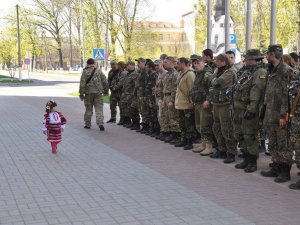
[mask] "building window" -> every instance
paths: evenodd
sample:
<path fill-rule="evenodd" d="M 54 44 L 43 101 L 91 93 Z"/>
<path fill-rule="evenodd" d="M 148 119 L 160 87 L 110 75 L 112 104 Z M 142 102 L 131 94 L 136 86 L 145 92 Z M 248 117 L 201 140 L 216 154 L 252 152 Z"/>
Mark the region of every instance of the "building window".
<path fill-rule="evenodd" d="M 221 22 L 220 27 L 224 27 L 224 24 L 222 23 Z"/>
<path fill-rule="evenodd" d="M 167 34 L 166 39 L 168 41 L 170 41 L 170 34 Z"/>
<path fill-rule="evenodd" d="M 178 41 L 178 35 L 176 34 L 174 34 L 174 41 Z"/>
<path fill-rule="evenodd" d="M 160 41 L 163 41 L 163 34 L 158 35 L 160 36 Z"/>

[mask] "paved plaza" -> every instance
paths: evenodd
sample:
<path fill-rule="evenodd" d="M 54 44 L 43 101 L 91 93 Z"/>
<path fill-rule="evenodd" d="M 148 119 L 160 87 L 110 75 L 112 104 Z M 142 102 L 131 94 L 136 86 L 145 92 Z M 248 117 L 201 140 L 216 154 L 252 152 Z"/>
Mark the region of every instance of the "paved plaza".
<path fill-rule="evenodd" d="M 261 154 L 257 173 L 246 174 L 242 171 L 234 169 L 234 165 L 226 165 L 219 160 L 214 160 L 164 143 L 114 124 L 105 124 L 106 132 L 100 132 L 95 123 L 94 117 L 91 130 L 83 129 L 83 117 L 84 107 L 79 98 L 71 97 L 69 93 L 78 91 L 79 76 L 32 74 L 33 84 L 11 85 L 0 84 L 0 225 L 167 225 L 248 225 L 252 224 L 265 225 L 300 225 L 300 191 L 289 190 L 288 183 L 282 184 L 274 183 L 272 179 L 264 178 L 259 175 L 260 170 L 267 169 L 270 158 Z M 56 155 L 51 154 L 51 148 L 41 130 L 41 126 L 46 102 L 52 97 L 57 101 L 58 107 L 69 121 L 63 135 L 63 142 L 58 145 L 58 151 Z M 292 170 L 292 180 L 296 181 L 299 177 L 295 166 Z M 105 104 L 105 120 L 109 120 L 109 106 Z"/>

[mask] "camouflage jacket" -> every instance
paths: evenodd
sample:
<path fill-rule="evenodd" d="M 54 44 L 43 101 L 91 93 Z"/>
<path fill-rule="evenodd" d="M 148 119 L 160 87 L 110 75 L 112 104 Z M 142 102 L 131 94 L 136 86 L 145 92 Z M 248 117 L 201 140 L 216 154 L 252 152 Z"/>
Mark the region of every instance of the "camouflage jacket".
<path fill-rule="evenodd" d="M 95 67 L 94 65 L 87 65 L 83 70 L 80 81 L 79 93 L 80 95 L 87 94 L 93 94 L 97 93 L 102 94 L 108 94 L 108 89 L 109 89 L 107 80 L 105 75 L 97 68 L 96 69 L 93 76 L 89 82 L 87 83 L 86 83 Z"/>
<path fill-rule="evenodd" d="M 225 68 L 219 68 L 215 70 L 215 72 L 212 77 L 211 86 L 209 92 L 209 100 L 214 104 L 218 104 L 223 105 L 230 104 L 232 99 L 232 88 L 235 82 L 236 74 L 233 68 L 232 67 L 228 68 L 229 67 Z"/>
<path fill-rule="evenodd" d="M 234 92 L 233 96 L 234 100 L 234 108 L 239 109 L 243 109 L 257 114 L 263 103 L 264 92 L 266 87 L 267 70 L 262 67 L 262 65 L 255 65 L 246 67 L 241 68 L 242 73 L 238 72 L 238 77 L 234 88 Z"/>
<path fill-rule="evenodd" d="M 130 71 L 124 79 L 122 85 L 122 93 L 121 97 L 122 101 L 129 102 L 131 102 L 134 96 L 134 94 L 135 88 L 134 90 L 135 85 L 138 75 L 138 73 L 134 70 L 135 71 Z"/>
<path fill-rule="evenodd" d="M 148 102 L 153 103 L 155 103 L 155 92 L 154 94 L 156 82 L 158 75 L 156 72 L 152 72 L 154 73 L 148 75 L 146 82 L 145 89 L 145 96 Z"/>
<path fill-rule="evenodd" d="M 143 70 L 141 70 L 138 74 L 138 76 L 135 83 L 135 95 L 138 97 L 144 97 L 145 95 L 145 88 L 146 80 L 148 75 L 145 69 Z"/>
<path fill-rule="evenodd" d="M 275 68 L 271 67 L 268 72 L 266 89 L 265 93 L 264 104 L 266 108 L 264 123 L 268 125 L 279 125 L 279 120 L 284 119 L 288 110 L 288 71 L 290 67 L 282 61 Z"/>
<path fill-rule="evenodd" d="M 111 93 L 111 94 L 115 94 L 116 92 L 116 91 L 113 87 L 118 83 L 119 79 L 119 71 L 117 70 L 113 70 L 111 69 L 108 74 L 108 83 Z"/>
<path fill-rule="evenodd" d="M 193 86 L 189 93 L 189 96 L 193 103 L 201 104 L 202 103 L 206 100 L 208 99 L 209 91 L 209 90 L 211 83 L 212 71 L 210 67 L 205 67 L 203 71 L 197 72 L 196 75 Z"/>
<path fill-rule="evenodd" d="M 167 71 L 162 72 L 164 73 L 159 73 L 156 81 L 155 90 L 155 95 L 156 99 L 163 99 L 163 86 L 162 81 Z"/>
<path fill-rule="evenodd" d="M 177 88 L 177 81 L 178 73 L 174 67 L 173 69 L 172 69 L 168 71 L 167 72 L 162 80 L 163 90 L 163 94 L 166 95 L 171 95 L 172 99 L 175 101 L 176 92 Z"/>

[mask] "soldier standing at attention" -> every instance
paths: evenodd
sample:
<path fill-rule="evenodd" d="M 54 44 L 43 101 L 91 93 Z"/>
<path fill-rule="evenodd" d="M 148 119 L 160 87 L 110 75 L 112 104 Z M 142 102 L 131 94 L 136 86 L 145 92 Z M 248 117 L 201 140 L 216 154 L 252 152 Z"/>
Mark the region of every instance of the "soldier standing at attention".
<path fill-rule="evenodd" d="M 244 161 L 234 166 L 236 169 L 243 169 L 248 174 L 257 170 L 257 159 L 259 152 L 259 145 L 256 137 L 259 130 L 259 112 L 263 104 L 264 91 L 266 86 L 266 78 L 267 72 L 264 68 L 261 62 L 263 57 L 258 49 L 251 49 L 246 52 L 244 64 L 246 65 L 241 70 L 242 72 L 237 80 L 233 97 L 234 113 L 234 132 L 235 138 L 239 143 L 244 153 Z"/>
<path fill-rule="evenodd" d="M 290 172 L 293 152 L 291 148 L 288 148 L 287 125 L 286 117 L 288 112 L 288 75 L 290 67 L 284 63 L 282 58 L 283 54 L 282 45 L 271 45 L 268 47 L 267 58 L 269 63 L 268 74 L 268 78 L 264 100 L 265 110 L 265 115 L 264 122 L 269 140 L 269 150 L 272 156 L 273 166 L 270 171 L 262 171 L 260 175 L 267 177 L 275 177 L 275 182 L 282 183 L 290 180 Z"/>
<path fill-rule="evenodd" d="M 110 106 L 111 118 L 106 122 L 109 123 L 114 123 L 116 122 L 117 106 L 118 105 L 119 105 L 120 100 L 119 96 L 118 91 L 112 88 L 114 86 L 118 83 L 119 78 L 118 74 L 119 74 L 118 66 L 116 61 L 110 61 L 111 69 L 108 74 L 108 83 L 110 90 L 111 93 L 110 98 Z"/>
<path fill-rule="evenodd" d="M 213 123 L 212 108 L 212 104 L 208 100 L 209 90 L 211 82 L 212 75 L 212 71 L 210 67 L 206 67 L 202 57 L 197 56 L 193 63 L 195 69 L 196 75 L 193 87 L 189 94 L 190 98 L 194 104 L 195 110 L 195 120 L 196 128 L 201 135 L 201 143 L 199 147 L 193 149 L 193 152 L 200 153 L 204 156 L 209 155 L 213 152 L 212 143 L 213 145 L 213 134 L 212 127 Z"/>
<path fill-rule="evenodd" d="M 179 120 L 177 112 L 175 108 L 175 99 L 177 87 L 176 80 L 177 82 L 178 73 L 175 68 L 175 59 L 176 58 L 168 56 L 164 61 L 164 67 L 167 71 L 167 72 L 162 80 L 163 92 L 163 100 L 162 111 L 164 112 L 162 115 L 162 120 L 164 120 L 167 125 L 166 130 L 168 137 L 167 137 L 163 140 L 168 143 L 169 142 L 174 141 L 173 143 L 178 139 L 178 135 L 180 131 L 179 124 Z"/>
<path fill-rule="evenodd" d="M 84 128 L 90 129 L 91 125 L 91 119 L 93 112 L 93 108 L 95 109 L 97 126 L 100 128 L 100 131 L 104 131 L 103 120 L 104 120 L 103 111 L 103 95 L 108 95 L 108 83 L 105 76 L 99 68 L 98 70 L 96 63 L 94 59 L 91 58 L 87 60 L 87 65 L 84 69 L 80 79 L 79 96 L 82 102 L 84 100 L 85 109 L 84 120 L 85 124 Z"/>
<path fill-rule="evenodd" d="M 219 150 L 209 157 L 214 158 L 225 158 L 224 163 L 231 163 L 235 161 L 235 156 L 237 151 L 236 146 L 236 140 L 234 139 L 233 132 L 232 118 L 231 105 L 232 96 L 228 92 L 235 82 L 236 74 L 230 65 L 228 58 L 226 54 L 221 54 L 216 57 L 216 63 L 217 69 L 216 69 L 212 79 L 209 97 L 213 105 L 213 117 L 214 121 L 213 126 L 213 132 L 218 144 Z"/>
<path fill-rule="evenodd" d="M 195 129 L 194 106 L 189 97 L 189 93 L 193 86 L 195 78 L 195 73 L 190 67 L 190 61 L 186 58 L 183 57 L 178 59 L 178 70 L 181 72 L 177 78 L 177 89 L 175 99 L 175 107 L 178 111 L 179 115 L 179 121 L 180 129 L 182 133 L 182 144 L 185 150 L 189 150 L 193 148 L 192 140 Z"/>

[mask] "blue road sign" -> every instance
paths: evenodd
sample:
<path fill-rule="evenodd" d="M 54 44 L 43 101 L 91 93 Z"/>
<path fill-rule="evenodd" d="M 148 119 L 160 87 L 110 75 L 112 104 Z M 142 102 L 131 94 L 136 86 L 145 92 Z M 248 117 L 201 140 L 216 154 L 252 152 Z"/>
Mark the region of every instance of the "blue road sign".
<path fill-rule="evenodd" d="M 236 44 L 237 43 L 237 39 L 236 34 L 229 34 L 229 44 Z"/>
<path fill-rule="evenodd" d="M 96 48 L 97 49 L 93 49 L 93 56 L 94 60 L 103 61 L 105 60 L 105 51 L 104 49 L 100 49 Z"/>

